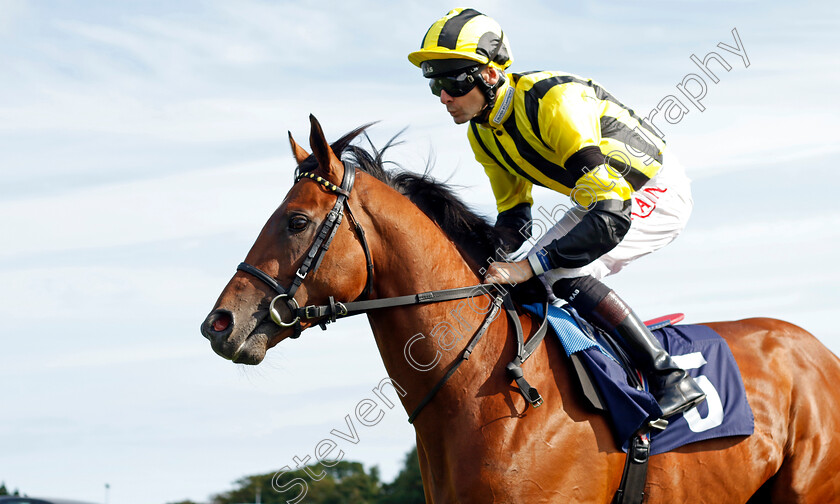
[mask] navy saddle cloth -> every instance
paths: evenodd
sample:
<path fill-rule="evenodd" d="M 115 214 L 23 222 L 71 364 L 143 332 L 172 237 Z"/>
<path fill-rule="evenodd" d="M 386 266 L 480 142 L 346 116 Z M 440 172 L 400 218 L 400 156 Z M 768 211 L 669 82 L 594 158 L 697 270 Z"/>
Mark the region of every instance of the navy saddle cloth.
<path fill-rule="evenodd" d="M 726 342 L 714 331 L 708 327 L 695 325 L 678 325 L 656 329 L 653 333 L 676 362 L 692 376 L 708 396 L 704 402 L 682 414 L 671 417 L 665 431 L 654 431 L 651 435 L 651 454 L 664 453 L 689 443 L 720 437 L 751 435 L 754 430 L 754 418 L 748 402 L 739 369 Z M 581 328 L 571 313 L 563 308 L 549 305 L 547 317 L 550 325 L 560 340 L 568 356 L 575 354 L 585 365 L 605 405 L 614 433 L 625 451 L 632 436 L 648 422 L 661 417 L 661 410 L 650 392 L 638 389 L 629 383 L 626 370 L 618 363 L 615 355 Z M 524 308 L 542 317 L 542 305 L 529 305 Z"/>

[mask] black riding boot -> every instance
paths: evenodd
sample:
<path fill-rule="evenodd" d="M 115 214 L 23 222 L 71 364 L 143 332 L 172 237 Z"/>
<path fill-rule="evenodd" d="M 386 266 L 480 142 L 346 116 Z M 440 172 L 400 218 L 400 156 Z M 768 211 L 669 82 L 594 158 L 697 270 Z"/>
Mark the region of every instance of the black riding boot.
<path fill-rule="evenodd" d="M 559 281 L 553 286 L 556 294 L 571 297 L 570 302 L 584 317 L 602 329 L 618 335 L 628 348 L 633 359 L 649 377 L 651 382 L 651 391 L 663 411 L 663 418 L 667 418 L 687 410 L 703 401 L 706 395 L 685 370 L 679 367 L 646 326 L 619 296 L 599 281 L 589 276 Z"/>
<path fill-rule="evenodd" d="M 598 304 L 593 312 L 594 322 L 604 329 L 618 334 L 629 348 L 632 357 L 649 376 L 651 383 L 651 391 L 659 404 L 663 412 L 663 418 L 667 418 L 682 412 L 702 402 L 705 398 L 705 394 L 692 377 L 676 364 L 668 353 L 639 318 L 613 290 Z"/>

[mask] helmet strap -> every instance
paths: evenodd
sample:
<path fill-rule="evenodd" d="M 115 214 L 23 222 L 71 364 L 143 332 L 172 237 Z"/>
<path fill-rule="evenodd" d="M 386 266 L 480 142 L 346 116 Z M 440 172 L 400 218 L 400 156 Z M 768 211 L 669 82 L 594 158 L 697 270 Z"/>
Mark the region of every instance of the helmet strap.
<path fill-rule="evenodd" d="M 476 116 L 476 120 L 483 123 L 489 121 L 489 116 L 495 104 L 497 97 L 497 90 L 505 81 L 503 70 L 497 69 L 499 73 L 499 78 L 495 84 L 491 85 L 484 79 L 483 75 L 479 73 L 478 85 L 486 98 L 487 104 L 480 114 Z M 491 66 L 498 54 L 504 43 L 504 32 L 501 31 L 498 43 L 488 58 L 488 62 L 485 66 Z"/>
<path fill-rule="evenodd" d="M 475 120 L 481 123 L 488 122 L 490 114 L 495 105 L 497 97 L 497 92 L 506 79 L 504 73 L 498 69 L 499 74 L 499 78 L 496 83 L 491 85 L 485 80 L 483 75 L 479 74 L 477 86 L 484 95 L 487 103 L 480 113 L 475 118 Z"/>

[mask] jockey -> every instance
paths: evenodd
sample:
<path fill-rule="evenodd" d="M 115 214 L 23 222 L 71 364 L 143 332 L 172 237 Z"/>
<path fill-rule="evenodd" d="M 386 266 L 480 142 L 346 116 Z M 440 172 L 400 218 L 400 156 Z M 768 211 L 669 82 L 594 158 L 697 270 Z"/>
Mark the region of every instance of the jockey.
<path fill-rule="evenodd" d="M 531 234 L 532 185 L 536 184 L 569 196 L 574 206 L 559 218 L 557 223 L 540 238 L 524 260 L 515 263 L 495 262 L 488 267 L 485 283 L 521 283 L 537 275 L 556 297 L 567 300 L 584 318 L 621 338 L 635 361 L 651 378 L 651 388 L 667 419 L 700 403 L 706 396 L 692 378 L 680 368 L 628 305 L 599 279 L 622 270 L 625 265 L 670 243 L 684 228 L 693 206 L 689 181 L 678 161 L 666 149 L 660 132 L 594 81 L 561 72 L 546 71 L 505 74 L 513 60 L 508 41 L 498 23 L 473 9 L 454 9 L 430 26 L 418 51 L 408 54 L 410 62 L 420 67 L 432 90 L 457 124 L 469 123 L 468 137 L 476 158 L 489 178 L 498 209 L 496 227 L 503 235 L 516 236 L 509 248 L 518 249 Z"/>

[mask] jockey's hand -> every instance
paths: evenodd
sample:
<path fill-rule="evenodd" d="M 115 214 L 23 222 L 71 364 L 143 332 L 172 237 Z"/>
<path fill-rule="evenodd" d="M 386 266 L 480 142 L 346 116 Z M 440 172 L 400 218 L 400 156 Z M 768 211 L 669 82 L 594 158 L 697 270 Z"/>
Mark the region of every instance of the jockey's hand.
<path fill-rule="evenodd" d="M 484 283 L 489 284 L 511 284 L 515 285 L 525 282 L 534 276 L 533 271 L 527 259 L 513 263 L 501 262 L 494 262 L 489 265 L 484 279 Z"/>

